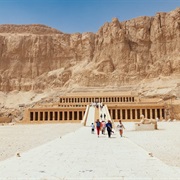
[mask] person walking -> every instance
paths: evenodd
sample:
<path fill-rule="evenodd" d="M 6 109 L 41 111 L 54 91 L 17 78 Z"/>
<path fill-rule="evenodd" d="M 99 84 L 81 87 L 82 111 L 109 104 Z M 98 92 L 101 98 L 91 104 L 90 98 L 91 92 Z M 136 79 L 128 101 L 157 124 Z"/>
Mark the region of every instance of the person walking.
<path fill-rule="evenodd" d="M 123 129 L 125 129 L 124 125 L 123 125 L 121 120 L 119 120 L 119 124 L 117 126 L 118 129 L 121 137 L 123 136 Z"/>
<path fill-rule="evenodd" d="M 94 134 L 94 129 L 95 127 L 93 122 L 91 125 L 91 133 Z"/>
<path fill-rule="evenodd" d="M 101 113 L 100 118 L 102 121 L 103 116 Z"/>
<path fill-rule="evenodd" d="M 102 134 L 104 134 L 105 135 L 106 123 L 107 122 L 103 121 L 102 121 L 101 125 L 102 123 L 102 129 L 101 127 Z"/>
<path fill-rule="evenodd" d="M 104 112 L 104 120 L 106 120 L 106 114 Z"/>
<path fill-rule="evenodd" d="M 101 121 L 100 123 L 99 119 L 97 119 L 96 123 L 96 127 L 98 138 L 99 136 L 101 125 Z"/>
<path fill-rule="evenodd" d="M 107 122 L 106 126 L 108 134 L 109 139 L 111 136 L 112 128 L 112 124 L 110 120 L 108 120 L 108 124 Z"/>

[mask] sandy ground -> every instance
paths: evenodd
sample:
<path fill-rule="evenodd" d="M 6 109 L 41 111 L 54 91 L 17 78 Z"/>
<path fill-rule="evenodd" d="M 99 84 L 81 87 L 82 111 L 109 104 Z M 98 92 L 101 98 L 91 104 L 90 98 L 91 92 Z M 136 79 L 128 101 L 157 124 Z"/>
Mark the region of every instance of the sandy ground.
<path fill-rule="evenodd" d="M 5 126 L 0 125 L 0 161 L 8 158 L 15 155 L 18 152 L 24 152 L 28 150 L 46 143 L 75 130 L 81 127 L 83 125 L 76 123 L 68 123 L 66 124 L 48 124 L 28 125 L 21 124 L 11 125 L 3 125 Z"/>
<path fill-rule="evenodd" d="M 15 155 L 18 152 L 23 152 L 46 143 L 63 135 L 76 130 L 83 125 L 79 124 L 72 124 L 66 123 L 68 124 L 50 124 L 28 125 L 19 125 L 9 126 L 11 125 L 0 126 L 0 160 L 3 160 Z M 176 122 L 158 122 L 158 130 L 148 131 L 134 131 L 134 123 L 124 123 L 125 128 L 124 133 L 124 138 L 127 138 L 147 151 L 152 153 L 153 155 L 169 165 L 174 166 L 180 167 L 180 152 L 179 154 L 180 146 L 180 121 Z"/>
<path fill-rule="evenodd" d="M 134 123 L 123 123 L 126 128 L 124 131 L 124 136 L 128 138 L 136 144 L 140 146 L 147 151 L 151 153 L 156 157 L 161 160 L 165 163 L 172 166 L 180 167 L 180 121 L 175 121 L 177 122 L 158 122 L 158 130 L 148 131 L 135 131 L 133 130 L 134 126 Z"/>

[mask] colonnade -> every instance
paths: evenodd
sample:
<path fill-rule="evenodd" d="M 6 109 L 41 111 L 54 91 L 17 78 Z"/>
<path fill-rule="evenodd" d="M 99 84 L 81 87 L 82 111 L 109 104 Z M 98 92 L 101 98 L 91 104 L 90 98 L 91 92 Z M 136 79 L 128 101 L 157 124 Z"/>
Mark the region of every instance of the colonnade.
<path fill-rule="evenodd" d="M 103 104 L 107 104 L 111 118 L 115 120 L 121 119 L 126 121 L 136 121 L 141 119 L 141 115 L 146 116 L 144 117 L 150 119 L 154 119 L 158 118 L 161 119 L 166 118 L 165 116 L 164 105 L 156 102 L 151 102 L 141 101 L 138 96 L 134 96 L 130 94 L 116 94 L 106 93 L 102 94 L 95 95 L 91 94 L 87 95 L 82 95 L 77 94 L 66 96 L 61 96 L 58 102 L 50 104 L 45 104 L 38 107 L 34 107 L 27 110 L 25 116 L 26 121 L 31 122 L 46 122 L 77 121 L 77 122 L 82 120 L 84 116 L 87 105 L 91 104 L 93 102 L 98 103 L 103 102 Z"/>
<path fill-rule="evenodd" d="M 99 102 L 107 103 L 108 102 L 117 102 L 115 103 L 122 102 L 133 102 L 135 101 L 135 97 L 130 96 L 126 97 L 116 97 L 118 96 L 114 97 L 112 96 L 110 97 L 66 97 L 60 98 L 60 103 L 84 103 Z"/>
<path fill-rule="evenodd" d="M 109 112 L 112 119 L 116 120 L 120 119 L 125 120 L 137 120 L 142 118 L 139 116 L 144 115 L 146 119 L 147 118 L 150 119 L 154 119 L 158 118 L 161 119 L 165 118 L 165 113 L 164 108 L 151 108 L 147 109 L 143 108 L 140 108 L 136 109 L 138 108 L 130 109 L 131 108 L 123 109 L 119 109 L 111 108 L 113 109 L 109 109 Z"/>
<path fill-rule="evenodd" d="M 34 109 L 34 110 L 29 112 L 29 119 L 32 123 L 32 121 L 36 122 L 40 122 L 44 121 L 49 122 L 56 121 L 80 121 L 82 120 L 85 113 L 85 110 L 44 110 Z M 140 116 L 143 114 L 146 118 L 150 119 L 154 119 L 158 118 L 161 119 L 165 118 L 165 112 L 163 108 L 144 109 L 140 108 L 136 108 L 132 109 L 128 108 L 121 109 L 109 108 L 109 112 L 112 119 L 115 120 L 121 119 L 124 120 L 138 120 L 142 118 Z"/>
<path fill-rule="evenodd" d="M 35 112 L 34 110 L 29 112 L 30 117 L 30 121 L 60 121 L 77 120 L 75 121 L 80 120 L 82 120 L 85 112 L 84 110 L 79 110 L 61 111 L 63 110 L 59 111 L 55 111 L 51 110 L 52 111 L 48 111 L 44 110 L 46 111 L 38 110 L 38 108 Z"/>

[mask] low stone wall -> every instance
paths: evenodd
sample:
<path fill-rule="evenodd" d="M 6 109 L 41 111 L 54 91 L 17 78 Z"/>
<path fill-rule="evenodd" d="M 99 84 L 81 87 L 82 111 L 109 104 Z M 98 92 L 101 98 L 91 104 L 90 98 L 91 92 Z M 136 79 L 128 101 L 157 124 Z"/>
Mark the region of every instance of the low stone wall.
<path fill-rule="evenodd" d="M 135 123 L 135 130 L 139 131 L 140 130 L 153 130 L 157 129 L 155 124 L 145 124 Z"/>
<path fill-rule="evenodd" d="M 12 121 L 12 119 L 7 117 L 0 117 L 0 123 L 11 123 Z"/>
<path fill-rule="evenodd" d="M 174 105 L 172 107 L 172 117 L 170 118 L 178 120 L 180 119 L 180 105 L 178 104 Z"/>

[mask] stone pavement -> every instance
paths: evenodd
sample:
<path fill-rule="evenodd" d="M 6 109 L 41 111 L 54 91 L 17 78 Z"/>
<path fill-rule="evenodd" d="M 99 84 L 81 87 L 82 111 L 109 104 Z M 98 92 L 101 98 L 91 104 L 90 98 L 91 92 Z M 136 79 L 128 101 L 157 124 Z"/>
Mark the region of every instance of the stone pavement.
<path fill-rule="evenodd" d="M 127 137 L 120 138 L 118 133 L 113 135 L 112 138 L 108 138 L 107 135 L 102 135 L 98 138 L 96 134 L 91 134 L 91 127 L 82 127 L 76 131 L 68 134 L 62 137 L 60 137 L 48 143 L 28 151 L 21 154 L 21 157 L 13 157 L 4 161 L 0 162 L 0 179 L 38 179 L 46 180 L 57 179 L 112 179 L 110 180 L 116 179 L 120 180 L 137 179 L 147 180 L 154 179 L 180 179 L 180 169 L 172 167 L 165 164 L 161 161 L 154 157 L 152 157 L 143 149 L 132 142 Z"/>

